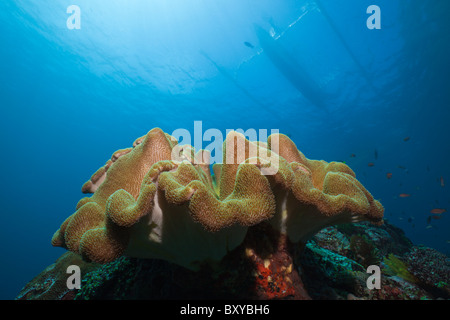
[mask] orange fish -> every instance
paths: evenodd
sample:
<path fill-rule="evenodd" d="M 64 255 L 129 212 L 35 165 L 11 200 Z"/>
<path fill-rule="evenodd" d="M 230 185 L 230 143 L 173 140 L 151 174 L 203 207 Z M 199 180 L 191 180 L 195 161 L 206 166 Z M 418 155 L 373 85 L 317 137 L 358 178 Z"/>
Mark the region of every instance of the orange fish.
<path fill-rule="evenodd" d="M 409 136 L 403 139 L 405 142 L 410 140 L 410 137 Z"/>
<path fill-rule="evenodd" d="M 441 216 L 439 215 L 435 215 L 431 216 L 433 219 L 441 219 Z"/>
<path fill-rule="evenodd" d="M 447 211 L 446 209 L 436 208 L 434 210 L 433 208 L 430 212 L 430 213 L 435 214 L 441 214 Z"/>
<path fill-rule="evenodd" d="M 402 198 L 410 197 L 410 194 L 403 193 L 398 196 Z"/>
<path fill-rule="evenodd" d="M 368 163 L 369 168 L 370 167 L 373 167 L 375 164 L 371 162 L 372 163 Z"/>
<path fill-rule="evenodd" d="M 390 172 L 386 174 L 387 179 L 391 179 L 392 177 L 392 172 L 391 174 Z"/>
<path fill-rule="evenodd" d="M 445 186 L 444 181 L 444 179 L 441 175 L 440 179 L 440 183 L 441 187 L 444 187 Z"/>

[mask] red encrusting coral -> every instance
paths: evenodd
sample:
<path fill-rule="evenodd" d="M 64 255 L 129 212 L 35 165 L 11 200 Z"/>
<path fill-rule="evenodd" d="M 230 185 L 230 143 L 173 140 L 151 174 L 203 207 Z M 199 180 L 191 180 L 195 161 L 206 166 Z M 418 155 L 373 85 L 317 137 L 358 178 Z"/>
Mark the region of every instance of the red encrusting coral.
<path fill-rule="evenodd" d="M 254 285 L 254 293 L 261 299 L 293 299 L 300 300 L 311 299 L 305 289 L 294 260 L 296 249 L 299 245 L 292 244 L 286 236 L 273 229 L 269 224 L 261 224 L 250 229 L 247 237 L 244 242 L 246 255 L 253 265 Z"/>

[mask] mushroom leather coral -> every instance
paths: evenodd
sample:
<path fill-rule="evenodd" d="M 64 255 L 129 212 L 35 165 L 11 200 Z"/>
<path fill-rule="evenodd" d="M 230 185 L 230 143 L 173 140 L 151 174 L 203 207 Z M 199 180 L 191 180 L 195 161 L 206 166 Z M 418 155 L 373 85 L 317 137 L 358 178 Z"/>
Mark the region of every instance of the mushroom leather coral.
<path fill-rule="evenodd" d="M 80 254 L 87 261 L 105 263 L 124 255 L 141 258 L 163 259 L 193 270 L 199 269 L 200 263 L 219 260 L 244 241 L 248 227 L 265 221 L 284 234 L 293 242 L 305 241 L 321 229 L 329 225 L 367 220 L 381 225 L 384 208 L 356 179 L 354 172 L 344 163 L 308 160 L 287 136 L 280 134 L 272 134 L 266 142 L 250 142 L 240 133 L 230 131 L 223 145 L 223 163 L 213 165 L 214 174 L 210 173 L 209 152 L 203 149 L 196 153 L 192 148 L 181 148 L 175 138 L 156 128 L 134 142 L 133 147 L 116 151 L 108 161 L 83 185 L 82 192 L 94 194 L 80 200 L 74 213 L 65 220 L 52 238 L 52 244 Z M 173 161 L 172 153 L 184 155 L 184 161 Z M 267 175 L 269 162 L 276 163 L 276 170 Z"/>

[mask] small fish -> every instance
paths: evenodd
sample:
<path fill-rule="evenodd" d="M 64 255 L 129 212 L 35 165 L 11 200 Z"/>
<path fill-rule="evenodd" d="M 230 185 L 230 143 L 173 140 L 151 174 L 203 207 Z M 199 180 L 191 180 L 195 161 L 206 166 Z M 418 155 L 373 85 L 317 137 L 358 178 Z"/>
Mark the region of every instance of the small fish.
<path fill-rule="evenodd" d="M 441 219 L 442 216 L 438 215 L 437 215 L 430 216 L 434 219 Z"/>
<path fill-rule="evenodd" d="M 440 183 L 441 187 L 444 187 L 445 186 L 444 181 L 444 179 L 441 175 L 440 179 Z"/>
<path fill-rule="evenodd" d="M 408 223 L 410 223 L 414 220 L 411 218 L 412 217 L 408 218 Z"/>
<path fill-rule="evenodd" d="M 409 135 L 407 138 L 406 136 L 403 140 L 406 142 L 410 140 L 410 139 Z"/>
<path fill-rule="evenodd" d="M 244 44 L 246 46 L 252 49 L 255 47 L 249 42 L 245 41 Z"/>
<path fill-rule="evenodd" d="M 425 228 L 427 229 L 431 229 L 432 227 L 433 226 L 429 225 Z"/>
<path fill-rule="evenodd" d="M 431 222 L 431 217 L 430 215 L 427 219 L 427 224 L 429 225 Z"/>
<path fill-rule="evenodd" d="M 406 167 L 399 165 L 398 164 L 398 168 L 401 169 L 405 170 L 406 168 Z"/>
<path fill-rule="evenodd" d="M 426 170 L 427 168 L 427 172 L 430 172 L 430 169 L 428 165 L 427 164 Z"/>
<path fill-rule="evenodd" d="M 436 209 L 432 209 L 430 212 L 430 213 L 435 214 L 439 214 L 439 215 L 446 212 L 448 210 L 440 208 L 434 208 Z"/>
<path fill-rule="evenodd" d="M 370 167 L 373 167 L 375 164 L 371 162 L 372 163 L 368 163 L 369 168 Z"/>
<path fill-rule="evenodd" d="M 351 154 L 351 155 L 349 156 L 353 158 L 357 156 L 355 154 Z"/>
<path fill-rule="evenodd" d="M 377 161 L 378 158 L 378 153 L 376 148 L 374 151 L 374 156 Z"/>
<path fill-rule="evenodd" d="M 392 177 L 392 173 L 388 172 L 386 175 L 387 179 L 391 179 Z"/>
<path fill-rule="evenodd" d="M 411 195 L 406 193 L 402 193 L 398 195 L 400 196 L 398 197 L 404 198 L 412 196 Z"/>

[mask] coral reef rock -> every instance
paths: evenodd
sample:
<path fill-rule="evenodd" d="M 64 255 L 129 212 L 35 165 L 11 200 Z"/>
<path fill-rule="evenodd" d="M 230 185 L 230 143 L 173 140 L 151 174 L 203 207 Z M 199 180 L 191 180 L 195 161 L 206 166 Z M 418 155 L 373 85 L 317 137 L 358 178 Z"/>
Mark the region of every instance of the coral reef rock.
<path fill-rule="evenodd" d="M 90 272 L 95 270 L 101 265 L 94 263 L 86 263 L 79 255 L 69 251 L 65 253 L 54 263 L 49 266 L 33 279 L 21 290 L 16 298 L 18 300 L 73 300 L 75 297 L 78 291 L 77 289 L 68 289 L 67 282 L 68 277 L 67 270 L 69 266 L 74 265 L 80 267 L 81 275 L 83 277 Z"/>
<path fill-rule="evenodd" d="M 398 228 L 386 221 L 382 226 L 373 226 L 368 222 L 327 227 L 315 235 L 306 245 L 294 244 L 267 223 L 263 223 L 250 227 L 242 244 L 230 252 L 218 263 L 204 264 L 198 272 L 161 259 L 144 259 L 122 256 L 111 262 L 102 265 L 85 262 L 76 254 L 68 251 L 54 264 L 47 268 L 19 293 L 17 299 L 73 299 L 77 300 L 148 299 L 226 299 L 237 300 L 241 299 L 282 300 L 293 299 L 336 300 L 413 300 L 450 299 L 449 288 L 449 258 L 435 249 L 413 245 Z M 64 283 L 67 278 L 66 267 L 73 263 L 82 265 L 83 277 L 80 290 L 68 290 Z M 366 283 L 369 276 L 364 261 L 378 261 L 381 272 L 381 289 L 368 289 Z M 374 246 L 351 246 L 351 239 L 357 236 Z M 378 246 L 392 241 L 388 249 Z M 388 257 L 395 257 L 390 263 Z M 386 264 L 398 264 L 390 267 Z"/>

